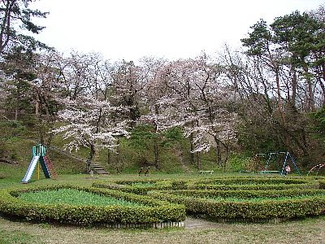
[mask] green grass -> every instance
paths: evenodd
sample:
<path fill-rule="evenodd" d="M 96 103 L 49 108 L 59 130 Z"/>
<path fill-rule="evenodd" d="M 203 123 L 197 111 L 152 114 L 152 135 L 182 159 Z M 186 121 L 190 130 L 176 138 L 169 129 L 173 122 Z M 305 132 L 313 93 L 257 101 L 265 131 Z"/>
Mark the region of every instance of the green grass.
<path fill-rule="evenodd" d="M 36 242 L 36 239 L 34 235 L 29 234 L 22 231 L 17 230 L 11 231 L 0 230 L 0 243 L 3 244 L 26 244 L 35 243 L 39 243 L 41 242 Z"/>
<path fill-rule="evenodd" d="M 125 206 L 145 206 L 138 203 L 126 201 L 124 200 L 106 196 L 100 196 L 100 195 L 84 191 L 73 189 L 60 189 L 56 190 L 51 190 L 32 192 L 23 193 L 18 197 L 25 201 L 44 204 L 67 204 L 77 206 L 83 206 L 87 205 L 96 206 L 110 206 L 114 205 Z"/>

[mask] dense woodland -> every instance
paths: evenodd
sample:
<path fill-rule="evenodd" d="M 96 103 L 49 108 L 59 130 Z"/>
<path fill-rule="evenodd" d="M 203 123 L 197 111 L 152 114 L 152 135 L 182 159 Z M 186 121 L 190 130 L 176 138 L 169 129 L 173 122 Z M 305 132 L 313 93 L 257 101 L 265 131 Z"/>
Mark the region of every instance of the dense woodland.
<path fill-rule="evenodd" d="M 27 135 L 49 147 L 58 136 L 65 142 L 61 146 L 68 150 L 88 149 L 90 160 L 95 161 L 99 154 L 105 152 L 106 162 L 119 172 L 128 166 L 128 161 L 138 164 L 150 164 L 159 169 L 172 160 L 201 169 L 209 159 L 216 167 L 225 168 L 233 155 L 244 155 L 251 158 L 258 153 L 288 151 L 296 158 L 300 168 L 307 169 L 319 163 L 324 163 L 325 151 L 325 10 L 323 5 L 311 12 L 294 12 L 277 18 L 270 24 L 261 19 L 248 29 L 248 34 L 241 39 L 242 47 L 239 51 L 227 46 L 216 55 L 202 54 L 195 58 L 168 60 L 155 57 L 145 57 L 137 62 L 123 60 L 112 62 L 95 53 L 81 53 L 74 51 L 69 54 L 62 54 L 33 38 L 45 27 L 34 25 L 33 18 L 46 18 L 48 13 L 29 9 L 29 1 L 17 0 L 0 2 L 0 114 L 1 120 L 0 159 L 10 161 L 11 152 L 6 147 L 6 141 L 15 136 Z"/>

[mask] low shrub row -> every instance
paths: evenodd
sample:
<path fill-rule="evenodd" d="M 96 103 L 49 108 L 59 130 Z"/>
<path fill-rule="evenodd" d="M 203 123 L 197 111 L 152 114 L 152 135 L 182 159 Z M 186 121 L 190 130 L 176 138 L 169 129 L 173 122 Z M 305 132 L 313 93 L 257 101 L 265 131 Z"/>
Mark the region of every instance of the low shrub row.
<path fill-rule="evenodd" d="M 202 183 L 194 185 L 188 187 L 188 189 L 196 189 L 217 190 L 266 190 L 271 189 L 275 190 L 296 189 L 318 189 L 320 184 L 316 181 L 307 181 L 306 183 L 298 184 L 246 184 L 248 185 L 242 184 L 227 185 L 211 184 L 202 184 Z"/>
<path fill-rule="evenodd" d="M 55 222 L 64 224 L 85 225 L 140 224 L 144 225 L 167 222 L 182 222 L 185 218 L 185 209 L 183 205 L 173 204 L 165 201 L 157 200 L 147 196 L 142 196 L 116 191 L 112 191 L 104 189 L 86 188 L 64 185 L 66 186 L 37 187 L 22 189 L 6 189 L 0 190 L 0 213 L 11 216 L 19 217 L 34 221 L 49 222 Z M 19 199 L 19 195 L 25 192 L 33 192 L 47 190 L 63 189 L 62 188 L 76 189 L 106 196 L 114 197 L 114 198 L 143 204 L 144 206 L 96 206 L 92 205 L 80 206 L 65 204 L 47 204 L 33 203 Z"/>
<path fill-rule="evenodd" d="M 219 178 L 209 179 L 205 179 L 196 181 L 195 184 L 200 185 L 204 184 L 213 185 L 250 185 L 248 184 L 257 185 L 265 185 L 284 184 L 293 184 L 297 185 L 301 184 L 305 184 L 309 182 L 309 180 L 297 179 L 286 177 L 280 177 L 282 178 L 276 177 L 217 177 Z"/>
<path fill-rule="evenodd" d="M 188 187 L 188 182 L 184 181 L 166 180 L 160 180 L 150 181 L 140 180 L 138 181 L 113 181 L 115 182 L 105 181 L 96 182 L 91 186 L 98 188 L 104 188 L 114 190 L 120 190 L 120 191 L 132 193 L 144 195 L 147 194 L 148 191 L 157 190 L 187 189 Z"/>
<path fill-rule="evenodd" d="M 228 198 L 237 198 L 241 199 L 260 198 L 275 198 L 286 197 L 309 196 L 320 196 L 325 195 L 325 190 L 321 189 L 290 189 L 288 190 L 186 190 L 164 191 L 159 191 L 162 193 L 166 193 L 175 195 L 180 196 L 194 196 L 200 198 L 213 198 L 217 197 Z"/>
<path fill-rule="evenodd" d="M 243 199 L 240 201 L 227 200 L 227 199 L 218 200 L 202 198 L 199 193 L 197 196 L 193 191 L 190 196 L 178 195 L 171 193 L 155 191 L 147 193 L 151 196 L 163 200 L 167 200 L 174 203 L 184 204 L 188 213 L 198 215 L 203 215 L 209 218 L 227 220 L 262 221 L 279 218 L 282 219 L 288 219 L 297 217 L 314 216 L 324 214 L 325 208 L 325 195 L 303 196 L 289 198 L 273 199 L 266 199 L 258 201 L 252 201 L 248 199 Z"/>
<path fill-rule="evenodd" d="M 319 189 L 319 182 L 315 180 L 304 180 L 284 178 L 263 178 L 257 177 L 245 178 L 241 177 L 237 178 L 228 178 L 220 178 L 204 180 L 155 180 L 119 181 L 101 181 L 93 183 L 93 187 L 103 188 L 123 191 L 138 194 L 147 194 L 148 191 L 157 190 L 172 190 L 189 189 L 194 190 L 198 189 L 207 190 L 267 190 L 272 189 L 276 190 L 295 189 Z"/>

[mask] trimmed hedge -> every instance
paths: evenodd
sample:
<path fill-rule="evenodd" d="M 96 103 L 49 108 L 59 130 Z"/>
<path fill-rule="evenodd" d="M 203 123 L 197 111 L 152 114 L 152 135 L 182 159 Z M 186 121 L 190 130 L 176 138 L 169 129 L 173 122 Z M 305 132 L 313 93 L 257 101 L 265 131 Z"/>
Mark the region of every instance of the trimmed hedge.
<path fill-rule="evenodd" d="M 305 180 L 300 179 L 271 177 L 267 178 L 257 177 L 243 177 L 233 178 L 227 177 L 229 178 L 221 178 L 205 180 L 196 181 L 193 185 L 189 186 L 189 189 L 224 190 L 265 190 L 272 189 L 276 190 L 293 189 L 319 189 L 319 183 L 314 180 Z"/>
<path fill-rule="evenodd" d="M 313 179 L 281 177 L 219 177 L 200 180 L 153 180 L 101 182 L 94 183 L 94 186 L 99 187 L 118 189 L 139 194 L 147 194 L 158 199 L 165 200 L 175 203 L 184 204 L 188 213 L 200 215 L 204 215 L 211 218 L 227 220 L 264 221 L 270 219 L 284 219 L 323 214 L 325 209 L 325 191 L 320 189 L 321 181 L 318 179 Z"/>
<path fill-rule="evenodd" d="M 232 178 L 228 177 L 229 178 L 220 178 L 205 180 L 138 180 L 110 181 L 102 181 L 93 183 L 93 187 L 103 188 L 123 191 L 138 194 L 147 194 L 148 191 L 157 190 L 171 190 L 190 189 L 194 190 L 198 189 L 207 190 L 267 190 L 272 189 L 276 190 L 295 189 L 319 189 L 319 183 L 314 180 L 307 180 L 284 178 L 269 178 L 253 177 L 249 178 L 245 177 Z"/>
<path fill-rule="evenodd" d="M 60 186 L 36 187 L 24 189 L 8 189 L 0 190 L 0 213 L 11 216 L 19 217 L 34 221 L 47 222 L 55 222 L 64 224 L 83 225 L 95 225 L 130 224 L 140 224 L 144 225 L 167 222 L 179 222 L 185 220 L 185 209 L 183 205 L 173 204 L 163 201 L 157 200 L 147 196 L 142 196 L 116 191 L 110 191 L 105 189 L 87 188 L 66 185 Z M 146 205 L 133 207 L 127 206 L 76 206 L 64 204 L 42 204 L 26 202 L 18 198 L 19 194 L 25 192 L 60 189 L 62 188 L 68 188 L 80 190 L 102 195 L 139 203 Z"/>
<path fill-rule="evenodd" d="M 308 183 L 300 184 L 272 184 L 268 185 L 260 184 L 255 185 L 251 184 L 247 185 L 218 185 L 200 184 L 193 186 L 189 186 L 189 189 L 195 189 L 216 190 L 267 190 L 272 189 L 276 190 L 295 189 L 318 189 L 319 187 L 319 183 L 317 182 L 306 182 Z"/>
<path fill-rule="evenodd" d="M 297 179 L 293 178 L 281 177 L 217 177 L 219 178 L 212 179 L 200 180 L 196 181 L 196 184 L 207 184 L 212 185 L 210 184 L 225 185 L 232 185 L 237 184 L 235 185 L 258 184 L 304 184 L 308 182 L 308 180 Z"/>
<path fill-rule="evenodd" d="M 218 200 L 200 198 L 200 192 L 197 197 L 193 191 L 191 196 L 182 196 L 164 192 L 153 191 L 148 193 L 154 197 L 163 200 L 167 200 L 171 202 L 185 205 L 187 212 L 191 214 L 202 215 L 215 219 L 230 220 L 261 221 L 280 218 L 288 219 L 297 217 L 314 216 L 324 214 L 325 208 L 325 195 L 308 196 L 284 199 L 279 200 L 271 199 L 256 201 L 245 200 L 241 201 L 230 201 L 226 199 L 217 201 Z"/>
<path fill-rule="evenodd" d="M 164 193 L 180 196 L 189 196 L 189 197 L 193 196 L 201 198 L 213 198 L 215 197 L 230 198 L 248 199 L 253 198 L 272 198 L 287 197 L 308 196 L 325 195 L 325 190 L 319 189 L 291 189 L 287 190 L 223 190 L 186 190 L 164 191 L 159 192 Z"/>
<path fill-rule="evenodd" d="M 135 180 L 129 181 L 123 180 L 125 181 L 115 181 L 111 182 L 103 181 L 93 183 L 92 187 L 100 188 L 104 188 L 114 190 L 120 190 L 120 191 L 132 193 L 144 195 L 149 191 L 156 190 L 165 190 L 182 189 L 186 189 L 188 188 L 187 184 L 189 184 L 185 181 L 165 180 L 141 180 L 133 181 Z"/>

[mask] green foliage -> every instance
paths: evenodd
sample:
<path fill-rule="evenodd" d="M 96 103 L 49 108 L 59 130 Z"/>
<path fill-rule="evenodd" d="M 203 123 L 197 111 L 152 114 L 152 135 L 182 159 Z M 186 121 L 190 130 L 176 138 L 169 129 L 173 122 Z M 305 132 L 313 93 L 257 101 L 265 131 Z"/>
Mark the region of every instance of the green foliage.
<path fill-rule="evenodd" d="M 268 127 L 266 123 L 264 118 L 257 117 L 253 118 L 252 115 L 247 121 L 243 120 L 241 123 L 237 125 L 238 133 L 238 142 L 246 152 L 252 153 L 252 156 L 257 153 L 265 153 L 275 151 L 277 151 L 282 148 L 285 148 L 277 136 L 274 132 L 273 128 Z"/>
<path fill-rule="evenodd" d="M 179 127 L 174 127 L 164 132 L 163 135 L 165 139 L 164 143 L 163 141 L 163 146 L 166 147 L 170 147 L 175 145 L 176 144 L 181 143 L 185 143 L 183 142 L 187 140 L 184 137 L 183 133 L 183 129 Z"/>
<path fill-rule="evenodd" d="M 9 121 L 0 121 L 0 128 L 1 140 L 6 140 L 10 139 L 14 137 L 18 137 L 24 135 L 25 131 L 26 133 L 26 127 L 20 122 L 22 121 L 15 121 L 11 120 Z"/>
<path fill-rule="evenodd" d="M 130 180 L 126 180 L 124 181 L 120 181 L 108 182 L 102 181 L 93 183 L 93 187 L 104 188 L 108 189 L 117 190 L 117 189 L 124 192 L 128 192 L 138 194 L 147 194 L 148 191 L 155 190 L 157 190 L 176 189 L 177 184 L 178 183 L 170 180 L 135 180 L 137 181 Z M 177 188 L 178 189 L 184 189 L 182 188 Z"/>
<path fill-rule="evenodd" d="M 232 155 L 231 155 L 227 163 L 229 166 L 228 165 L 228 170 L 231 172 L 239 172 L 242 170 L 247 169 L 251 169 L 252 161 L 252 159 L 251 158 L 246 156 L 247 155 L 234 154 Z"/>
<path fill-rule="evenodd" d="M 249 38 L 240 39 L 245 47 L 249 47 L 248 51 L 247 51 L 249 55 L 260 55 L 267 51 L 269 47 L 268 46 L 269 43 L 272 38 L 272 35 L 269 29 L 265 20 L 261 19 L 257 23 L 250 27 L 254 30 L 250 33 Z"/>
<path fill-rule="evenodd" d="M 174 195 L 173 193 L 149 192 L 150 196 L 176 203 L 185 205 L 188 213 L 204 215 L 210 218 L 218 219 L 254 221 L 267 220 L 274 218 L 283 218 L 287 219 L 289 218 L 304 217 L 312 215 L 320 215 L 324 213 L 325 209 L 325 195 L 290 197 L 275 199 L 265 199 L 257 201 L 245 200 L 236 201 L 225 198 L 221 199 L 207 199 L 199 197 L 194 192 L 189 196 Z"/>
<path fill-rule="evenodd" d="M 152 126 L 148 125 L 141 125 L 136 127 L 132 130 L 132 131 L 130 139 L 128 142 L 130 146 L 139 150 L 147 150 L 150 146 L 152 144 L 152 140 L 158 136 L 154 133 L 153 129 L 154 130 Z"/>
<path fill-rule="evenodd" d="M 289 151 L 300 159 L 299 164 L 305 168 L 309 167 L 312 161 L 323 161 L 324 157 L 319 156 L 324 149 L 312 136 L 311 130 L 307 130 L 311 123 L 307 113 L 315 110 L 321 102 L 317 104 L 318 94 L 311 88 L 322 80 L 322 68 L 324 64 L 324 54 L 325 40 L 324 31 L 325 25 L 321 18 L 316 18 L 313 14 L 296 12 L 278 17 L 269 25 L 262 19 L 252 26 L 247 38 L 241 40 L 246 50 L 248 65 L 251 60 L 255 64 L 251 66 L 254 72 L 261 74 L 256 80 L 264 89 L 254 89 L 260 85 L 250 86 L 251 91 L 247 93 L 241 90 L 245 96 L 242 104 L 244 108 L 240 113 L 243 120 L 242 124 L 238 126 L 239 144 L 246 150 L 256 153 L 266 153 L 272 151 Z M 308 93 L 302 95 L 299 87 L 308 87 Z M 284 90 L 280 91 L 285 84 L 291 84 Z M 298 102 L 301 96 L 305 96 L 304 101 Z M 242 83 L 244 91 L 249 88 Z M 269 89 L 273 89 L 274 92 L 272 96 Z M 264 69 L 269 71 L 262 75 Z M 287 76 L 283 71 L 288 70 Z M 270 74 L 274 77 L 268 76 Z"/>
<path fill-rule="evenodd" d="M 260 177 L 220 177 L 218 178 L 187 181 L 187 189 L 177 190 L 152 191 L 147 194 L 162 200 L 167 200 L 175 203 L 184 204 L 188 213 L 202 215 L 211 218 L 217 219 L 255 221 L 266 220 L 274 218 L 288 218 L 303 217 L 311 215 L 320 215 L 324 213 L 325 209 L 325 191 L 319 188 L 319 183 L 313 179 L 304 179 L 282 178 L 274 177 L 270 178 Z"/>
<path fill-rule="evenodd" d="M 288 197 L 286 198 L 298 197 L 322 195 L 325 195 L 325 191 L 321 189 L 299 189 L 293 188 L 295 189 L 279 190 L 270 189 L 264 190 L 184 190 L 164 191 L 165 193 L 181 196 L 188 196 L 190 197 L 194 195 L 198 198 L 205 198 L 214 199 L 218 198 L 221 200 L 228 200 L 232 199 L 242 201 L 248 199 L 254 199 L 265 200 L 266 198 L 270 199 L 275 198 Z"/>
<path fill-rule="evenodd" d="M 62 186 L 59 185 L 50 187 L 35 187 L 23 189 L 4 189 L 0 191 L 0 213 L 8 215 L 23 218 L 30 220 L 44 222 L 55 222 L 67 224 L 82 225 L 113 224 L 146 224 L 168 222 L 177 222 L 185 220 L 185 211 L 184 206 L 180 205 L 170 204 L 164 201 L 155 200 L 149 197 L 136 195 L 117 191 L 110 191 L 103 189 L 74 187 L 72 186 Z M 45 190 L 55 190 L 66 188 L 86 191 L 103 196 L 107 196 L 128 201 L 136 202 L 144 206 L 126 206 L 116 205 L 98 206 L 88 205 L 52 204 L 30 203 L 18 198 L 23 192 L 37 192 Z"/>
<path fill-rule="evenodd" d="M 276 190 L 295 189 L 317 189 L 319 186 L 318 182 L 314 181 L 302 180 L 291 179 L 271 178 L 227 178 L 225 179 L 209 180 L 196 182 L 195 184 L 189 187 L 189 189 L 199 189 L 222 190 L 263 190 L 272 189 Z"/>
<path fill-rule="evenodd" d="M 324 37 L 324 33 L 321 31 L 324 27 L 324 23 L 322 23 L 308 14 L 296 11 L 291 14 L 276 18 L 274 22 L 270 25 L 274 33 L 274 42 L 281 45 L 293 54 L 288 62 L 292 63 L 293 65 L 303 67 L 310 64 L 306 62 L 305 57 L 309 56 L 311 53 L 321 49 L 325 47 Z M 313 62 L 318 63 L 320 60 L 313 60 Z"/>
<path fill-rule="evenodd" d="M 33 22 L 32 18 L 46 18 L 48 13 L 49 12 L 43 12 L 29 8 L 30 3 L 34 0 L 18 0 L 13 2 L 9 1 L 2 2 L 0 10 L 1 16 L 7 16 L 7 18 L 1 17 L 1 21 L 0 28 L 2 33 L 1 38 L 0 53 L 2 54 L 13 48 L 20 48 L 27 52 L 31 52 L 36 50 L 38 48 L 45 48 L 46 45 L 36 40 L 33 36 L 27 35 L 27 33 L 39 34 L 44 27 L 40 26 Z"/>
<path fill-rule="evenodd" d="M 157 190 L 174 190 L 187 189 L 196 190 L 200 189 L 219 190 L 268 190 L 272 189 L 276 190 L 297 189 L 317 189 L 320 184 L 316 181 L 294 179 L 282 178 L 272 178 L 256 177 L 252 178 L 238 177 L 234 178 L 230 177 L 222 177 L 218 178 L 199 180 L 148 180 L 144 180 L 106 181 L 100 181 L 93 183 L 93 187 L 105 188 L 115 190 L 119 190 L 125 192 L 129 192 L 139 194 L 146 194 L 150 191 Z"/>

